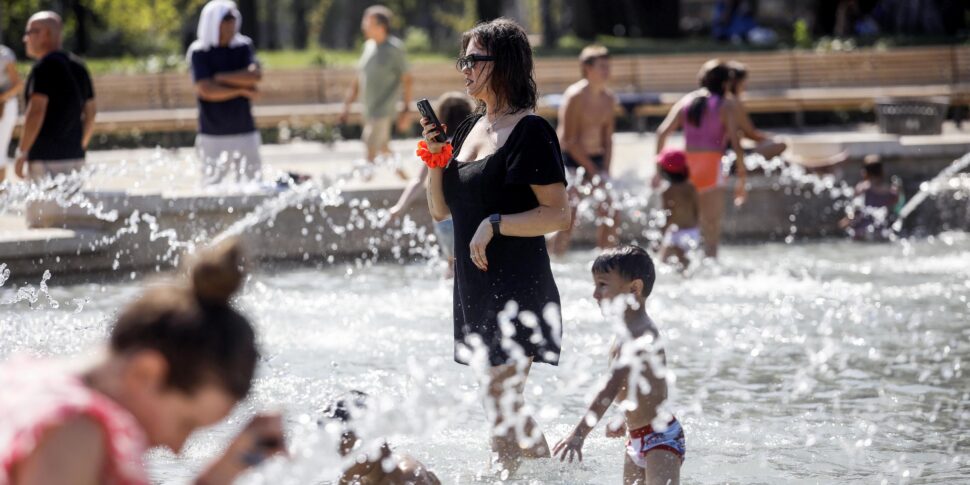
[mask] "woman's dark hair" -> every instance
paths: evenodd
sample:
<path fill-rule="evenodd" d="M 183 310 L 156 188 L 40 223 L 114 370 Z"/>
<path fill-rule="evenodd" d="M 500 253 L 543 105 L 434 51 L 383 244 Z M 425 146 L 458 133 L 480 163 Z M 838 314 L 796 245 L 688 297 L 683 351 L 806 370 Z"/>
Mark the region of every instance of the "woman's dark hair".
<path fill-rule="evenodd" d="M 470 115 L 474 109 L 474 104 L 471 98 L 465 94 L 457 91 L 443 93 L 436 101 L 437 106 L 436 111 L 440 120 L 446 127 L 447 131 L 452 132 Z M 451 133 L 447 133 L 448 137 L 451 138 Z"/>
<path fill-rule="evenodd" d="M 623 277 L 630 281 L 638 279 L 643 282 L 643 297 L 647 298 L 651 294 L 656 278 L 655 268 L 652 260 L 647 252 L 643 248 L 633 245 L 624 245 L 605 250 L 594 260 L 591 271 L 595 274 L 606 274 L 616 270 Z"/>
<path fill-rule="evenodd" d="M 238 240 L 230 240 L 213 248 L 201 252 L 189 267 L 190 282 L 175 285 L 169 284 L 149 289 L 121 312 L 110 335 L 110 350 L 118 354 L 148 350 L 158 351 L 168 363 L 166 386 L 191 394 L 204 384 L 213 383 L 222 387 L 237 399 L 242 400 L 249 392 L 259 354 L 256 344 L 254 330 L 246 318 L 230 306 L 229 299 L 240 288 L 244 275 L 241 267 L 242 251 Z"/>
<path fill-rule="evenodd" d="M 730 71 L 726 64 L 717 59 L 713 59 L 706 62 L 702 67 L 698 75 L 699 82 L 700 86 L 706 89 L 709 93 L 702 96 L 698 96 L 693 99 L 687 111 L 687 121 L 696 126 L 700 126 L 702 117 L 706 108 L 707 102 L 710 95 L 724 96 L 726 82 L 730 80 Z"/>
<path fill-rule="evenodd" d="M 492 68 L 489 79 L 489 85 L 499 104 L 496 108 L 507 113 L 535 109 L 537 102 L 537 88 L 534 78 L 534 67 L 531 48 L 525 31 L 515 22 L 506 18 L 501 18 L 482 23 L 463 34 L 461 40 L 461 55 L 465 55 L 469 44 L 473 38 L 490 55 L 496 58 L 491 63 Z M 479 111 L 483 111 L 485 106 L 479 105 Z"/>
<path fill-rule="evenodd" d="M 747 78 L 747 67 L 741 62 L 732 60 L 727 63 L 729 71 L 729 76 L 730 82 L 728 91 L 735 95 L 738 95 L 737 89 L 739 84 Z"/>
<path fill-rule="evenodd" d="M 687 181 L 689 178 L 689 172 L 679 173 L 674 173 L 661 169 L 660 172 L 662 177 L 666 180 L 672 183 L 681 183 Z"/>

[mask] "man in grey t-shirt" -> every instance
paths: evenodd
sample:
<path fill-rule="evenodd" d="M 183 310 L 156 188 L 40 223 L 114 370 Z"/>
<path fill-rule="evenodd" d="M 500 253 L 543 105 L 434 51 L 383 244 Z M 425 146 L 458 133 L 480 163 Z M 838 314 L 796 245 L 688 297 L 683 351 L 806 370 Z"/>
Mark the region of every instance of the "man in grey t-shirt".
<path fill-rule="evenodd" d="M 399 130 L 404 131 L 409 121 L 407 114 L 410 107 L 411 95 L 411 79 L 402 40 L 388 34 L 392 12 L 386 7 L 377 4 L 365 10 L 362 21 L 361 28 L 367 40 L 357 68 L 358 74 L 349 90 L 340 119 L 341 123 L 346 123 L 351 105 L 362 91 L 364 126 L 362 137 L 367 149 L 367 161 L 373 163 L 378 155 L 390 155 L 389 144 L 394 113 L 398 99 L 403 95 L 404 105 L 397 118 Z"/>

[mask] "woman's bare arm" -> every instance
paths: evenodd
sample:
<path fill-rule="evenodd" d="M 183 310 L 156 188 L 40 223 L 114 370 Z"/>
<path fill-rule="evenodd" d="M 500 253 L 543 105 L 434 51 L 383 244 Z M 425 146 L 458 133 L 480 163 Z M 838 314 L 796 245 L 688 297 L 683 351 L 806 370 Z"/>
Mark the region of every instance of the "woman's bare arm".
<path fill-rule="evenodd" d="M 530 185 L 539 204 L 535 209 L 515 214 L 503 214 L 499 227 L 499 231 L 502 236 L 517 237 L 533 237 L 540 236 L 569 228 L 571 223 L 571 212 L 569 207 L 567 194 L 564 184 L 560 183 L 545 185 Z M 484 218 L 469 243 L 472 262 L 482 271 L 488 271 L 486 248 L 490 241 L 498 235 L 494 233 L 489 218 Z"/>
<path fill-rule="evenodd" d="M 538 207 L 528 211 L 516 214 L 503 215 L 500 227 L 502 236 L 525 237 L 532 237 L 539 236 L 562 230 L 568 229 L 571 223 L 571 216 L 566 189 L 562 182 L 548 185 L 532 185 L 531 187 L 539 203 Z M 483 223 L 489 223 L 486 219 Z"/>
<path fill-rule="evenodd" d="M 428 170 L 430 171 L 427 183 L 427 196 L 429 211 L 433 219 L 438 222 L 448 219 L 451 215 L 443 194 L 443 177 L 444 169 L 438 168 Z"/>
<path fill-rule="evenodd" d="M 658 128 L 656 132 L 657 137 L 655 154 L 659 154 L 666 145 L 666 141 L 669 135 L 680 129 L 683 123 L 683 111 L 682 107 L 686 98 L 683 98 L 674 104 L 662 123 Z"/>
<path fill-rule="evenodd" d="M 24 84 L 17 71 L 15 62 L 9 62 L 5 68 L 6 74 L 12 86 L 7 90 L 0 94 L 0 103 L 4 102 L 18 95 L 21 91 Z"/>
<path fill-rule="evenodd" d="M 754 125 L 746 109 L 741 101 L 736 101 L 736 109 L 735 107 L 736 120 L 739 130 L 743 133 L 744 137 L 759 143 L 762 142 L 768 138 L 766 134 L 757 129 Z"/>
<path fill-rule="evenodd" d="M 738 109 L 737 103 L 734 100 L 726 99 L 722 106 L 722 119 L 725 123 L 730 142 L 736 156 L 735 162 L 737 178 L 734 201 L 735 205 L 739 206 L 744 203 L 747 197 L 746 181 L 747 177 L 747 171 L 744 159 L 744 152 L 740 143 L 739 130 L 736 113 Z"/>

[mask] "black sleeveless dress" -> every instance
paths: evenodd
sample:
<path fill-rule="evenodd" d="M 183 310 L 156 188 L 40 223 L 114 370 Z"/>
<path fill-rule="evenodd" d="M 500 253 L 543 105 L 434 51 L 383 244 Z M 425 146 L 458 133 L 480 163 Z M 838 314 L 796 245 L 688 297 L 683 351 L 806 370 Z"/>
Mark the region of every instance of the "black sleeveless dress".
<path fill-rule="evenodd" d="M 544 236 L 518 237 L 495 235 L 487 247 L 488 272 L 479 270 L 471 261 L 469 243 L 482 221 L 495 213 L 506 215 L 530 211 L 539 205 L 530 185 L 546 185 L 566 182 L 558 138 L 553 128 L 542 117 L 530 115 L 520 119 L 504 145 L 493 154 L 476 161 L 460 162 L 453 158 L 443 173 L 443 192 L 454 222 L 455 241 L 454 331 L 456 362 L 469 364 L 472 349 L 482 344 L 487 348 L 490 365 L 508 364 L 521 357 L 533 357 L 534 361 L 558 365 L 562 331 L 559 293 L 552 274 Z M 456 130 L 452 141 L 455 155 L 459 153 L 463 142 L 481 114 L 466 119 Z"/>

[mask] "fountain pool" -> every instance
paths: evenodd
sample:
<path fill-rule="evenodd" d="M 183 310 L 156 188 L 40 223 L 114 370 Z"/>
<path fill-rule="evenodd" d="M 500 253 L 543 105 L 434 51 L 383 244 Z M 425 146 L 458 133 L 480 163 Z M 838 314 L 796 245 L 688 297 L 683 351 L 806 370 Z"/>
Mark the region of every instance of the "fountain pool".
<path fill-rule="evenodd" d="M 669 365 L 675 375 L 670 405 L 686 429 L 688 452 L 682 475 L 683 483 L 952 483 L 970 479 L 970 270 L 970 235 L 946 232 L 933 238 L 876 245 L 831 242 L 725 247 L 720 267 L 703 267 L 689 279 L 663 269 L 647 307 L 666 335 Z M 227 442 L 231 432 L 254 410 L 274 409 L 284 411 L 293 454 L 243 478 L 242 483 L 326 483 L 332 480 L 336 453 L 329 434 L 315 423 L 321 411 L 334 396 L 358 388 L 376 397 L 375 416 L 363 425 L 373 437 L 379 429 L 396 449 L 407 450 L 433 468 L 445 483 L 493 483 L 486 472 L 489 439 L 472 369 L 451 362 L 451 281 L 440 279 L 441 268 L 432 264 L 336 264 L 316 268 L 257 267 L 238 303 L 256 323 L 264 355 L 254 393 L 225 424 L 197 433 L 181 457 L 154 451 L 148 460 L 155 483 L 183 483 Z M 29 287 L 0 286 L 0 361 L 15 354 L 74 355 L 89 353 L 105 335 L 116 310 L 152 280 L 60 285 L 57 278 Z M 534 367 L 526 397 L 549 440 L 553 443 L 572 429 L 603 370 L 612 330 L 592 301 L 588 266 L 595 253 L 581 250 L 552 265 L 563 297 L 564 335 L 562 365 Z M 589 436 L 582 465 L 543 460 L 524 464 L 513 483 L 620 483 L 624 440 L 604 438 L 602 424 Z"/>

